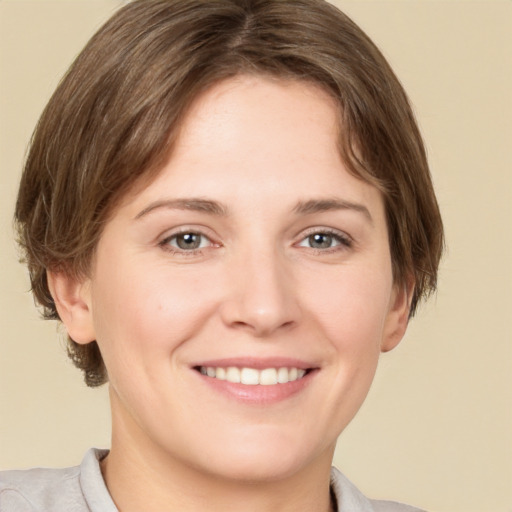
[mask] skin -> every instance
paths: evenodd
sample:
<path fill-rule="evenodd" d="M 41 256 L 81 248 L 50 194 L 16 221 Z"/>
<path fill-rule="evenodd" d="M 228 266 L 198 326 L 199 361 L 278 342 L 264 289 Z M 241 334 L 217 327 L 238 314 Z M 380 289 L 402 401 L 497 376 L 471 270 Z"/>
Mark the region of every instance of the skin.
<path fill-rule="evenodd" d="M 383 200 L 378 190 L 348 173 L 336 150 L 337 110 L 332 98 L 311 84 L 242 76 L 217 84 L 196 100 L 185 120 L 173 154 L 156 179 L 143 190 L 127 196 L 107 224 L 98 245 L 90 276 L 80 282 L 60 273 L 50 273 L 49 281 L 60 315 L 71 337 L 81 344 L 97 339 L 109 373 L 113 424 L 112 450 L 102 465 L 106 483 L 120 510 L 274 510 L 329 511 L 329 471 L 337 437 L 358 411 L 370 387 L 381 352 L 393 349 L 406 331 L 410 290 L 398 289 L 393 282 Z M 203 361 L 236 357 L 255 359 L 293 356 L 315 369 L 300 392 L 271 403 L 246 402 L 211 388 L 193 366 Z M 180 249 L 184 232 L 197 235 L 199 249 Z M 320 235 L 321 247 L 311 236 Z"/>

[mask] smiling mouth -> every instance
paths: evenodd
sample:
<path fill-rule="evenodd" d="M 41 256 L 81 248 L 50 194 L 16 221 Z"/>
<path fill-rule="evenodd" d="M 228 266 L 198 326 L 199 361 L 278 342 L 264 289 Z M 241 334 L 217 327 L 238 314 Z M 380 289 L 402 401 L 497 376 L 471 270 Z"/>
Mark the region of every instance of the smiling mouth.
<path fill-rule="evenodd" d="M 281 384 L 285 384 L 303 379 L 311 370 L 304 369 L 293 367 L 268 368 L 258 369 L 246 367 L 236 367 L 232 366 L 226 367 L 198 366 L 193 368 L 203 375 L 211 378 L 236 384 L 242 384 L 252 386 L 260 385 L 263 386 L 268 386 Z"/>

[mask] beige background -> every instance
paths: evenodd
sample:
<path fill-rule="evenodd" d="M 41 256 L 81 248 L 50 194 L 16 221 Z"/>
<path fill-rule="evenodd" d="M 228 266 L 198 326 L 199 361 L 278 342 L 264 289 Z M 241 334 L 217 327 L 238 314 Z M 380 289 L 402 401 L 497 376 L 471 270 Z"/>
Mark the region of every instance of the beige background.
<path fill-rule="evenodd" d="M 341 437 L 336 458 L 337 465 L 369 495 L 413 503 L 434 512 L 512 512 L 512 175 L 510 149 L 512 142 L 512 1 L 358 1 L 335 1 L 360 24 L 383 50 L 410 94 L 426 139 L 447 233 L 448 253 L 443 263 L 438 297 L 420 311 L 399 348 L 383 357 L 375 385 L 358 417 Z M 39 320 L 30 297 L 25 269 L 19 264 L 12 239 L 11 218 L 19 176 L 26 145 L 39 114 L 64 70 L 95 29 L 122 2 L 111 0 L 0 0 L 0 312 L 1 316 L 0 361 L 0 468 L 76 464 L 89 446 L 109 446 L 109 417 L 106 389 L 89 390 L 82 383 L 80 374 L 67 361 L 56 324 Z"/>

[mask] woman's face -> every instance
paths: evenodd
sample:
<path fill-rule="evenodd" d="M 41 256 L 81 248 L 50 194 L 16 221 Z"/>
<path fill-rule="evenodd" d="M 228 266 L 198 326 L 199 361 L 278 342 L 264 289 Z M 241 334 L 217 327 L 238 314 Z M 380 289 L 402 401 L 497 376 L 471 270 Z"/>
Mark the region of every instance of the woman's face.
<path fill-rule="evenodd" d="M 109 373 L 113 412 L 113 446 L 150 451 L 193 470 L 239 479 L 279 478 L 316 464 L 330 464 L 337 436 L 355 415 L 369 389 L 381 350 L 389 350 L 400 340 L 406 325 L 407 299 L 393 284 L 383 199 L 375 188 L 348 173 L 338 154 L 336 108 L 332 100 L 314 85 L 240 76 L 214 86 L 195 102 L 185 121 L 173 154 L 156 179 L 143 191 L 126 198 L 106 226 L 98 246 L 91 278 L 82 285 L 91 339 L 97 339 Z"/>

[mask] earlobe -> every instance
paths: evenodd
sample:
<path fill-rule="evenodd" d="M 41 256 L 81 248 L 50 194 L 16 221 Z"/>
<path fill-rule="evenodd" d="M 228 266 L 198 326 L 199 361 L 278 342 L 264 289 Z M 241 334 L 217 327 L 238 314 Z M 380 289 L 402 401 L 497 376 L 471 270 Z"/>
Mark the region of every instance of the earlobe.
<path fill-rule="evenodd" d="M 381 347 L 381 352 L 388 352 L 397 346 L 402 339 L 407 329 L 412 298 L 414 290 L 414 284 L 412 281 L 402 286 L 395 286 L 392 296 L 382 340 Z"/>
<path fill-rule="evenodd" d="M 86 344 L 94 341 L 96 337 L 94 332 L 89 285 L 89 280 L 81 280 L 71 276 L 64 272 L 56 272 L 48 271 L 47 275 L 48 285 L 56 306 L 59 316 L 72 340 L 80 344 Z"/>

